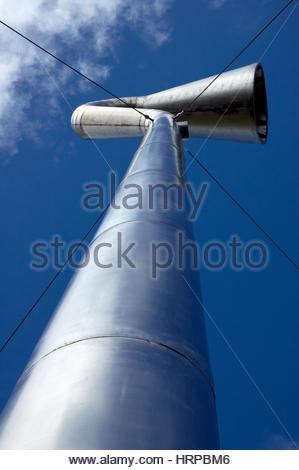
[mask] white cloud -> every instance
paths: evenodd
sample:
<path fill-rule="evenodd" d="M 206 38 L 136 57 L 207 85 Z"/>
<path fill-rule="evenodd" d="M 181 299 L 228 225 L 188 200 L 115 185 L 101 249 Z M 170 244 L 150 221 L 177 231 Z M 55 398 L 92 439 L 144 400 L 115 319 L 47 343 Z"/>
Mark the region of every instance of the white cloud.
<path fill-rule="evenodd" d="M 293 449 L 298 449 L 299 445 L 299 444 L 298 440 L 292 440 L 294 439 L 290 436 L 279 434 L 269 434 L 266 439 L 265 442 L 265 448 L 270 449 L 284 450 Z"/>
<path fill-rule="evenodd" d="M 217 9 L 222 7 L 227 1 L 228 0 L 210 0 L 209 3 L 211 8 L 213 9 Z"/>
<path fill-rule="evenodd" d="M 109 55 L 115 56 L 115 48 L 121 38 L 124 28 L 132 28 L 138 32 L 143 39 L 157 48 L 169 39 L 170 31 L 165 14 L 174 0 L 38 0 L 10 0 L 1 6 L 1 19 L 50 50 L 68 60 L 76 67 L 97 80 L 105 80 L 111 72 L 111 64 L 105 63 Z M 29 110 L 35 95 L 43 96 L 45 110 L 48 104 L 52 113 L 57 105 L 51 96 L 51 91 L 57 87 L 55 82 L 57 77 L 65 90 L 69 92 L 67 85 L 71 77 L 71 73 L 11 31 L 0 25 L 0 38 L 1 42 L 0 59 L 0 148 L 14 154 L 18 148 L 18 143 L 25 135 L 36 136 L 37 123 L 28 118 Z M 98 67 L 92 69 L 91 75 L 91 67 L 95 62 Z"/>

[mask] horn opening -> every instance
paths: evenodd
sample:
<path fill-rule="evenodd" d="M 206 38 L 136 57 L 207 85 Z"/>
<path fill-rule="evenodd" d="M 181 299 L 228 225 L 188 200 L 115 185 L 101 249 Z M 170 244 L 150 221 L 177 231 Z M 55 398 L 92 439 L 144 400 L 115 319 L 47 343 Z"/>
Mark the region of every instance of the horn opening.
<path fill-rule="evenodd" d="M 268 117 L 267 102 L 266 93 L 265 80 L 263 70 L 260 64 L 256 68 L 254 80 L 254 84 L 253 105 L 255 122 L 258 135 L 261 143 L 266 143 L 268 132 Z"/>

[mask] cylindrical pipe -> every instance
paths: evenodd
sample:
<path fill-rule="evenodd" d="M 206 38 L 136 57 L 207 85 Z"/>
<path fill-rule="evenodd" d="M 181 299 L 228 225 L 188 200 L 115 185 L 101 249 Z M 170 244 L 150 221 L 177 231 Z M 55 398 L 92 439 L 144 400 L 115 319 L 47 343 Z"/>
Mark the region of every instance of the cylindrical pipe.
<path fill-rule="evenodd" d="M 225 72 L 218 76 L 213 76 L 146 96 L 123 97 L 121 101 L 117 99 L 109 99 L 87 103 L 74 111 L 73 118 L 73 126 L 77 133 L 85 138 L 95 138 L 140 136 L 146 125 L 146 119 L 135 111 L 132 106 L 147 114 L 154 109 L 162 110 L 175 114 L 184 110 L 184 114 L 177 120 L 188 121 L 190 137 L 219 139 L 233 141 L 256 143 L 265 143 L 267 139 L 268 125 L 267 101 L 264 74 L 261 64 L 256 63 L 250 65 Z M 126 102 L 130 108 L 126 107 Z"/>
<path fill-rule="evenodd" d="M 155 119 L 137 152 L 125 178 L 119 187 L 113 204 L 90 245 L 88 265 L 78 271 L 37 346 L 29 363 L 18 383 L 1 419 L 0 432 L 0 449 L 215 449 L 219 446 L 214 393 L 209 361 L 203 312 L 201 306 L 190 290 L 183 277 L 199 292 L 198 274 L 190 265 L 178 270 L 173 261 L 166 269 L 165 259 L 159 262 L 165 269 L 154 270 L 158 250 L 162 258 L 176 248 L 179 232 L 188 241 L 192 240 L 192 227 L 188 217 L 188 207 L 182 168 L 181 140 L 178 127 L 169 113 L 157 112 Z M 182 208 L 177 205 L 176 191 L 182 191 L 184 203 Z M 161 193 L 167 188 L 166 208 Z M 130 188 L 131 198 L 124 202 Z M 150 185 L 157 187 L 150 193 Z M 154 258 L 153 243 L 157 247 Z M 140 196 L 133 198 L 132 191 Z"/>

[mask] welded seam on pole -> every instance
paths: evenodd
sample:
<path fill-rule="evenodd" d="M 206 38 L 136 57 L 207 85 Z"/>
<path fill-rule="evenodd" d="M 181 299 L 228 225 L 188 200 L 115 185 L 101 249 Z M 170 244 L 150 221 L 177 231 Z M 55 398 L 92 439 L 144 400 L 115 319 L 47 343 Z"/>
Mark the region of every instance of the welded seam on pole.
<path fill-rule="evenodd" d="M 150 173 L 156 173 L 164 175 L 170 176 L 177 180 L 180 185 L 184 185 L 184 183 L 185 181 L 183 176 L 180 176 L 170 171 L 161 170 L 156 168 L 151 168 L 153 169 L 138 170 L 133 173 L 128 174 L 125 176 L 120 184 L 122 184 L 126 181 L 132 176 L 145 174 Z"/>
<path fill-rule="evenodd" d="M 98 233 L 96 237 L 92 240 L 89 246 L 91 247 L 97 239 L 98 240 L 104 234 L 118 226 L 130 223 L 140 222 L 145 223 L 145 222 L 153 224 L 166 225 L 167 227 L 171 227 L 173 229 L 183 232 L 190 237 L 192 237 L 192 233 L 187 229 L 183 229 L 179 226 L 168 222 L 162 219 L 146 217 L 140 217 L 132 219 L 122 221 L 108 227 L 104 230 Z"/>
<path fill-rule="evenodd" d="M 72 341 L 64 344 L 55 348 L 47 353 L 43 355 L 26 369 L 23 372 L 18 381 L 19 382 L 22 378 L 25 375 L 36 365 L 43 359 L 60 350 L 66 347 L 72 346 L 72 345 L 87 341 L 101 339 L 122 339 L 136 341 L 141 341 L 151 345 L 157 346 L 165 349 L 174 353 L 184 359 L 188 362 L 200 372 L 203 376 L 211 389 L 214 400 L 216 397 L 214 388 L 209 378 L 205 372 L 195 360 L 189 357 L 182 352 L 164 343 L 158 342 L 153 339 L 143 337 L 139 337 L 124 335 L 117 335 L 101 335 L 88 337 Z"/>

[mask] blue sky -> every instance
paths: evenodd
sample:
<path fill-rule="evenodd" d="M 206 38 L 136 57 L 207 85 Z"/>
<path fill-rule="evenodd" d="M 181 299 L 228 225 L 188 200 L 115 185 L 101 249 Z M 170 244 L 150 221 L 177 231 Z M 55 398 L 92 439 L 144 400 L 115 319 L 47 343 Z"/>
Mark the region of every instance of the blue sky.
<path fill-rule="evenodd" d="M 0 173 L 2 229 L 0 341 L 4 341 L 54 273 L 54 269 L 32 271 L 30 247 L 35 240 L 49 240 L 57 233 L 68 243 L 81 238 L 98 214 L 84 211 L 80 203 L 84 184 L 91 181 L 106 183 L 109 167 L 101 155 L 101 151 L 112 169 L 123 175 L 138 145 L 138 139 L 115 141 L 97 141 L 100 153 L 91 142 L 81 141 L 70 128 L 70 117 L 73 109 L 84 102 L 105 98 L 105 93 L 54 63 L 3 27 L 0 30 L 1 40 L 6 46 L 0 54 L 2 76 L 0 86 L 3 99 L 0 109 Z M 298 385 L 299 328 L 298 307 L 298 272 L 199 168 L 195 163 L 186 175 L 196 188 L 203 182 L 210 182 L 207 196 L 194 228 L 199 245 L 215 239 L 225 242 L 235 233 L 245 243 L 256 239 L 267 244 L 270 255 L 268 266 L 262 271 L 234 271 L 228 266 L 219 272 L 202 269 L 201 278 L 204 305 L 217 326 L 207 318 L 208 337 L 216 392 L 221 444 L 225 449 L 275 449 L 292 447 L 289 435 L 298 443 L 299 436 Z M 108 11 L 103 11 L 103 2 L 88 1 L 87 12 L 80 11 L 80 2 L 71 2 L 77 9 L 71 11 L 64 0 L 57 1 L 58 9 L 41 0 L 32 3 L 32 9 L 5 7 L 2 19 L 21 29 L 71 63 L 86 71 L 120 96 L 147 94 L 217 73 L 284 3 L 280 0 L 266 0 L 242 2 L 235 0 L 204 0 L 141 2 L 134 8 L 129 0 L 112 0 Z M 296 53 L 299 8 L 290 17 L 270 47 L 271 43 L 293 6 L 236 62 L 235 68 L 262 60 L 265 74 L 269 109 L 269 142 L 262 146 L 209 140 L 198 157 L 298 263 L 298 114 L 297 80 L 299 69 Z M 0 357 L 0 408 L 1 410 L 72 275 L 69 267 L 54 285 Z M 203 142 L 193 139 L 186 144 L 195 153 Z"/>

